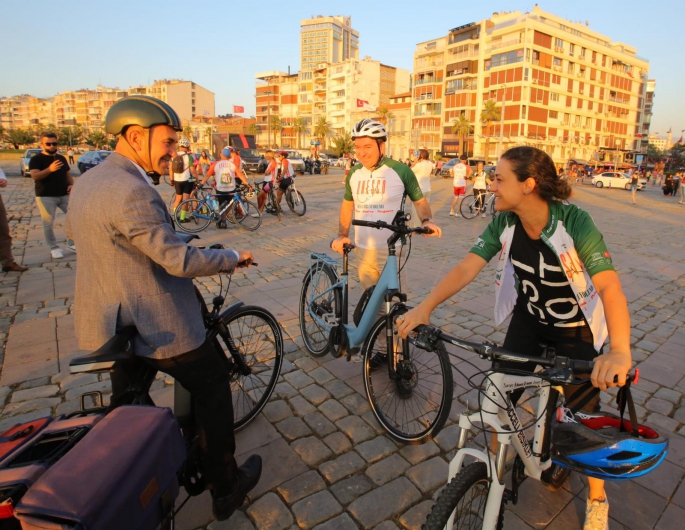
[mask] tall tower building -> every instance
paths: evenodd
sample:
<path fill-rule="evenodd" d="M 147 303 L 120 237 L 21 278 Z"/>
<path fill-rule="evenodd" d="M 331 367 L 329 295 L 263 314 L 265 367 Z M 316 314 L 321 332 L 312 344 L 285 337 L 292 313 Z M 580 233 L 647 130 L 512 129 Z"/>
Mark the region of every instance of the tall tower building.
<path fill-rule="evenodd" d="M 351 27 L 351 17 L 339 16 L 332 16 L 326 17 L 319 15 L 301 21 L 301 70 L 310 70 L 316 68 L 319 63 L 338 63 L 350 59 L 355 59 L 359 57 L 359 33 Z"/>

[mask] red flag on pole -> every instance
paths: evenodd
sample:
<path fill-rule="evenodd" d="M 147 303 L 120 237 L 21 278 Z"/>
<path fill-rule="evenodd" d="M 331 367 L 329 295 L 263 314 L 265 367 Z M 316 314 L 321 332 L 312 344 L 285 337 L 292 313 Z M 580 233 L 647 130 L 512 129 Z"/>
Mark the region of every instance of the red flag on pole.
<path fill-rule="evenodd" d="M 244 106 L 240 106 L 234 105 L 233 108 L 233 113 L 240 114 L 240 113 L 244 113 Z"/>

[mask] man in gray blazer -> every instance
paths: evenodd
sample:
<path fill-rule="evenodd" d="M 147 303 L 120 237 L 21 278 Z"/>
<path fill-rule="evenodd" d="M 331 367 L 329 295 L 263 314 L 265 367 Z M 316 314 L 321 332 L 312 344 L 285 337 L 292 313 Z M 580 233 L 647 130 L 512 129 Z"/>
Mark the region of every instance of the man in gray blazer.
<path fill-rule="evenodd" d="M 71 193 L 68 217 L 78 249 L 75 300 L 75 325 L 80 348 L 94 350 L 101 346 L 123 327 L 136 326 L 138 333 L 134 343 L 135 352 L 156 368 L 172 376 L 193 395 L 203 454 L 203 469 L 211 484 L 215 517 L 227 520 L 258 481 L 261 473 L 261 458 L 255 454 L 239 469 L 236 465 L 229 369 L 221 355 L 206 338 L 200 307 L 191 278 L 233 271 L 237 264 L 253 257 L 249 251 L 203 250 L 188 245 L 178 238 L 163 200 L 152 184 L 166 171 L 174 153 L 181 122 L 174 110 L 164 102 L 147 96 L 128 96 L 111 106 L 106 118 L 106 132 L 119 136 L 116 150 L 102 163 L 79 178 Z M 115 368 L 112 378 L 112 406 L 126 403 L 126 379 L 123 370 Z"/>

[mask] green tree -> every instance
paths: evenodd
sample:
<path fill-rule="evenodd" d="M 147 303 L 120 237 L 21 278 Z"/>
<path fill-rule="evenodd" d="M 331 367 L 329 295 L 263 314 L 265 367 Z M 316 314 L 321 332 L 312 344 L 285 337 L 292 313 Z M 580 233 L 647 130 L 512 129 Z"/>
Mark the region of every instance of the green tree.
<path fill-rule="evenodd" d="M 332 131 L 332 127 L 325 117 L 320 117 L 317 122 L 314 128 L 314 134 L 316 138 L 322 141 L 323 148 L 325 149 L 326 145 L 326 140 L 330 135 Z"/>
<path fill-rule="evenodd" d="M 261 132 L 261 129 L 259 125 L 258 126 L 256 122 L 252 122 L 248 125 L 247 130 L 246 129 L 247 134 L 255 136 L 256 142 L 258 145 L 259 143 L 259 136 Z"/>
<path fill-rule="evenodd" d="M 487 131 L 485 155 L 486 162 L 489 162 L 489 150 L 490 138 L 492 135 L 492 122 L 500 119 L 500 109 L 494 99 L 488 99 L 485 104 L 480 116 L 481 122 L 485 122 Z"/>
<path fill-rule="evenodd" d="M 116 150 L 117 140 L 116 138 L 111 138 L 113 139 L 109 139 L 107 143 L 109 147 L 112 150 Z"/>
<path fill-rule="evenodd" d="M 278 115 L 272 115 L 270 119 L 271 120 L 269 124 L 269 130 L 274 133 L 274 145 L 276 142 L 276 135 L 280 133 L 283 128 L 280 116 Z M 281 141 L 277 144 L 280 145 Z M 267 146 L 270 148 L 272 146 Z"/>
<path fill-rule="evenodd" d="M 28 130 L 22 129 L 12 129 L 7 131 L 7 138 L 9 142 L 13 145 L 15 149 L 19 149 L 19 145 L 25 145 L 34 143 L 36 140 L 35 136 Z"/>
<path fill-rule="evenodd" d="M 87 135 L 85 140 L 87 144 L 93 146 L 97 149 L 99 149 L 107 144 L 107 137 L 103 132 L 99 131 L 94 131 Z"/>
<path fill-rule="evenodd" d="M 387 125 L 388 121 L 394 118 L 394 114 L 388 109 L 385 107 L 381 107 L 377 109 L 378 122 L 379 121 L 385 125 Z"/>
<path fill-rule="evenodd" d="M 83 129 L 80 125 L 71 126 L 63 127 L 56 131 L 55 131 L 58 137 L 58 144 L 62 146 L 77 145 L 83 141 L 84 133 Z"/>
<path fill-rule="evenodd" d="M 306 134 L 308 129 L 307 128 L 307 124 L 303 118 L 298 117 L 294 121 L 292 125 L 292 129 L 297 135 L 297 141 L 298 149 L 302 149 L 302 144 L 301 139 L 302 135 Z"/>
<path fill-rule="evenodd" d="M 658 158 L 662 156 L 663 156 L 663 151 L 659 149 L 653 144 L 649 143 L 647 149 L 647 156 L 650 158 Z"/>
<path fill-rule="evenodd" d="M 346 154 L 354 154 L 355 150 L 354 143 L 349 132 L 346 132 L 341 135 L 335 136 L 331 141 L 331 147 L 334 152 L 336 152 L 337 156 L 341 157 Z"/>
<path fill-rule="evenodd" d="M 464 138 L 469 135 L 470 135 L 472 131 L 472 127 L 469 121 L 464 114 L 460 114 L 452 123 L 452 133 L 458 135 L 460 138 L 460 147 L 463 155 L 468 153 L 468 149 L 464 142 Z"/>
<path fill-rule="evenodd" d="M 191 126 L 190 125 L 186 125 L 183 129 L 182 134 L 183 137 L 191 141 L 192 141 L 193 135 L 193 130 Z"/>
<path fill-rule="evenodd" d="M 212 136 L 214 131 L 212 126 L 208 126 L 203 130 L 203 134 L 207 142 L 208 149 L 211 150 L 212 146 Z"/>
<path fill-rule="evenodd" d="M 4 140 L 5 134 L 5 129 L 1 124 L 0 126 L 0 141 Z"/>

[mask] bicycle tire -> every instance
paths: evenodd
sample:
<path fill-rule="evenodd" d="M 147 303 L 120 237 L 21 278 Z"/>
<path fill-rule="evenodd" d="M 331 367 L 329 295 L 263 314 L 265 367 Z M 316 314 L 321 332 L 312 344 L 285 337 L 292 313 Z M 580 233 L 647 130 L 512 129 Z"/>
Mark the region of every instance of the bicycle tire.
<path fill-rule="evenodd" d="M 176 196 L 175 191 L 174 191 L 168 202 L 168 210 L 171 215 L 174 216 L 174 206 L 176 198 Z"/>
<path fill-rule="evenodd" d="M 226 337 L 216 329 L 209 332 L 216 334 L 212 339 L 231 362 L 232 358 L 227 345 L 227 340 L 232 340 L 236 348 L 252 371 L 248 376 L 239 373 L 234 362 L 232 366 L 231 386 L 234 422 L 234 430 L 238 431 L 253 421 L 269 400 L 278 381 L 283 360 L 283 341 L 281 329 L 275 317 L 266 309 L 256 306 L 244 306 L 233 312 L 224 311 L 219 317 L 228 329 L 229 337 Z"/>
<path fill-rule="evenodd" d="M 475 462 L 465 467 L 444 487 L 427 517 L 426 521 L 421 530 L 443 530 L 454 513 L 453 530 L 481 529 L 483 516 L 480 512 L 484 512 L 490 485 L 486 464 L 482 462 Z M 501 501 L 496 530 L 502 530 L 503 524 L 504 503 Z M 471 495 L 471 501 L 468 506 L 459 506 L 460 501 L 465 498 L 473 487 L 477 488 Z M 474 500 L 475 493 L 479 502 L 478 510 L 474 512 L 470 507 Z M 462 524 L 462 516 L 467 520 Z"/>
<path fill-rule="evenodd" d="M 306 213 L 306 203 L 304 198 L 299 191 L 288 190 L 286 194 L 286 200 L 288 204 L 291 211 L 297 215 L 301 217 Z"/>
<path fill-rule="evenodd" d="M 300 329 L 305 347 L 310 354 L 315 357 L 324 357 L 329 350 L 329 338 L 330 330 L 322 326 L 314 320 L 310 313 L 309 301 L 314 295 L 319 294 L 338 282 L 337 273 L 328 265 L 318 260 L 313 267 L 308 270 L 304 277 L 300 296 L 299 311 Z M 316 303 L 315 311 L 321 311 L 327 313 L 334 313 L 339 319 L 341 315 L 341 293 L 339 289 L 333 289 L 327 296 L 320 299 Z M 316 283 L 313 288 L 315 292 L 310 292 L 313 279 Z"/>
<path fill-rule="evenodd" d="M 371 360 L 378 353 L 386 353 L 386 324 L 384 315 L 374 324 L 362 349 L 364 387 L 373 414 L 392 439 L 405 444 L 421 444 L 435 437 L 440 432 L 448 417 L 453 397 L 453 374 L 447 353 L 442 344 L 433 352 L 420 349 L 407 341 L 399 339 L 395 329 L 393 336 L 395 343 L 395 352 L 406 347 L 409 354 L 409 360 L 404 359 L 398 363 L 397 373 L 401 376 L 400 381 L 389 379 L 387 364 L 372 370 Z"/>
<path fill-rule="evenodd" d="M 272 206 L 274 210 L 276 213 L 277 218 L 280 223 L 281 220 L 281 216 L 282 210 L 280 204 L 280 203 L 277 199 L 276 192 L 272 189 L 270 193 L 271 193 Z"/>
<path fill-rule="evenodd" d="M 462 217 L 466 219 L 471 219 L 476 217 L 480 213 L 480 209 L 476 203 L 477 201 L 475 196 L 472 195 L 462 200 L 460 207 L 460 212 Z"/>
<path fill-rule="evenodd" d="M 245 199 L 241 199 L 241 202 L 234 201 L 229 212 L 229 219 L 236 224 L 245 230 L 252 231 L 256 230 L 261 226 L 262 220 L 261 214 L 257 205 L 251 201 Z"/>
<path fill-rule="evenodd" d="M 171 186 L 171 184 L 170 177 L 168 173 L 166 173 L 163 175 L 164 183 L 167 185 Z"/>
<path fill-rule="evenodd" d="M 174 212 L 174 218 L 177 225 L 180 230 L 189 233 L 197 233 L 202 231 L 208 227 L 212 220 L 211 218 L 212 214 L 211 208 L 208 202 L 204 202 L 197 199 L 191 198 L 181 202 Z M 189 222 L 181 222 L 181 214 L 184 205 L 187 205 L 186 219 Z"/>

